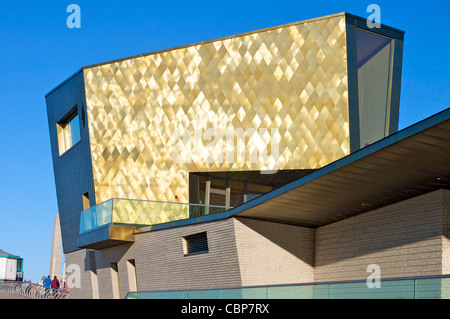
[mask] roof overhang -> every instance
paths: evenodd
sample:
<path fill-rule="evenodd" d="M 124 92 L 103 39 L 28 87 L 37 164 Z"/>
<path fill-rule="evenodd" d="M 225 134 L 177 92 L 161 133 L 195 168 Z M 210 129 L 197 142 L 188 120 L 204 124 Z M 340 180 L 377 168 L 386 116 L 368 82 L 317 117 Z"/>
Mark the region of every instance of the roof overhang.
<path fill-rule="evenodd" d="M 439 189 L 450 189 L 450 108 L 372 144 L 295 181 L 230 210 L 227 216 L 244 217 L 310 227 L 318 227 Z"/>
<path fill-rule="evenodd" d="M 13 255 L 5 251 L 1 250 L 0 251 L 0 258 L 18 259 L 22 259 L 21 258 L 20 256 Z"/>

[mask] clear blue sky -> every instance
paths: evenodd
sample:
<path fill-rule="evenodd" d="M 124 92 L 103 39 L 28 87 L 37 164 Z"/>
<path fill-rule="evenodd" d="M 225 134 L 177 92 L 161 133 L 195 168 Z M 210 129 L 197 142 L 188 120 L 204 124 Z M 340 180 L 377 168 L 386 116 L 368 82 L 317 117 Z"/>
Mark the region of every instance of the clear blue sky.
<path fill-rule="evenodd" d="M 433 1 L 353 0 L 289 1 L 285 0 L 271 1 L 189 1 L 45 0 L 0 0 L 0 88 L 1 92 L 0 141 L 0 249 L 24 257 L 25 278 L 36 281 L 49 272 L 51 240 L 53 221 L 57 211 L 57 204 L 50 148 L 46 108 L 44 95 L 83 66 L 192 43 L 345 11 L 367 18 L 366 7 L 373 2 L 381 6 L 381 23 L 406 31 L 405 39 L 399 128 L 408 126 L 449 107 L 450 43 L 448 33 L 450 29 L 450 4 L 449 0 Z M 70 29 L 66 26 L 67 6 L 73 3 L 81 7 L 81 29 Z"/>

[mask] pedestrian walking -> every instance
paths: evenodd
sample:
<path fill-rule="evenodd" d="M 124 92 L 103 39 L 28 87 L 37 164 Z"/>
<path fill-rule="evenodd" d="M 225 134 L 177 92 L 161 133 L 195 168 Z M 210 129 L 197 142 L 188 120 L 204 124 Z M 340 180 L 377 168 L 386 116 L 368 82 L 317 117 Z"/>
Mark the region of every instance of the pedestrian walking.
<path fill-rule="evenodd" d="M 60 284 L 58 278 L 57 280 L 57 276 L 54 276 L 54 278 L 51 283 L 51 288 L 55 290 L 53 290 L 53 296 L 55 297 L 57 295 L 57 291 L 56 290 L 59 290 Z"/>
<path fill-rule="evenodd" d="M 59 289 L 60 285 L 59 280 L 58 281 L 57 276 L 54 276 L 54 278 L 51 283 L 51 288 L 55 289 Z"/>
<path fill-rule="evenodd" d="M 44 279 L 43 284 L 44 287 L 49 288 L 50 288 L 52 283 L 51 277 L 49 274 L 48 277 Z"/>

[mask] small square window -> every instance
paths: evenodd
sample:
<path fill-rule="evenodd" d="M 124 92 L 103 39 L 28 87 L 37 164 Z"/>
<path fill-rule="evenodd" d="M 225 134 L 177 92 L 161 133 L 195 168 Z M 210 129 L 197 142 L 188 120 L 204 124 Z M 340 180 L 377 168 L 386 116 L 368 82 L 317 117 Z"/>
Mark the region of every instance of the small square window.
<path fill-rule="evenodd" d="M 66 115 L 61 121 L 57 123 L 57 130 L 58 138 L 59 154 L 61 155 L 64 153 L 81 140 L 80 126 L 79 115 L 78 117 L 77 107 L 76 107 Z"/>
<path fill-rule="evenodd" d="M 203 233 L 199 233 L 183 237 L 184 254 L 185 256 L 190 255 L 203 253 L 207 253 L 208 252 L 208 248 L 207 233 L 205 232 L 201 232 Z"/>

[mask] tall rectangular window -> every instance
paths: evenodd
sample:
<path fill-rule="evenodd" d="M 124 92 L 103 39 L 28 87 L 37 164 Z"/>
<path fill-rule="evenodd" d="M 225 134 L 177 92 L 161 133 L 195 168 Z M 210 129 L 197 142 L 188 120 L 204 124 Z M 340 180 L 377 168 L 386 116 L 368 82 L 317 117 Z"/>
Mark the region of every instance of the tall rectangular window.
<path fill-rule="evenodd" d="M 127 261 L 128 280 L 129 284 L 129 290 L 132 291 L 137 291 L 138 289 L 136 270 L 136 267 L 135 260 L 133 259 Z"/>
<path fill-rule="evenodd" d="M 111 263 L 110 265 L 111 273 L 112 287 L 113 299 L 120 299 L 120 292 L 119 275 L 118 264 L 116 263 Z"/>
<path fill-rule="evenodd" d="M 87 255 L 86 256 L 88 260 L 89 271 L 92 291 L 92 295 L 93 299 L 99 299 L 99 291 L 98 282 L 97 271 L 95 255 L 95 251 L 93 250 L 88 249 L 87 251 Z"/>
<path fill-rule="evenodd" d="M 86 193 L 82 195 L 83 206 L 83 210 L 86 210 L 90 208 L 90 204 L 89 195 L 90 194 Z"/>
<path fill-rule="evenodd" d="M 75 107 L 65 116 L 64 116 L 62 120 L 57 123 L 57 132 L 58 138 L 59 154 L 61 155 L 64 153 L 81 140 L 80 123 L 77 107 Z"/>
<path fill-rule="evenodd" d="M 357 28 L 356 33 L 358 85 L 358 95 L 360 126 L 360 146 L 363 147 L 383 138 L 387 135 L 387 129 L 389 112 L 391 79 L 392 39 L 381 35 Z"/>

